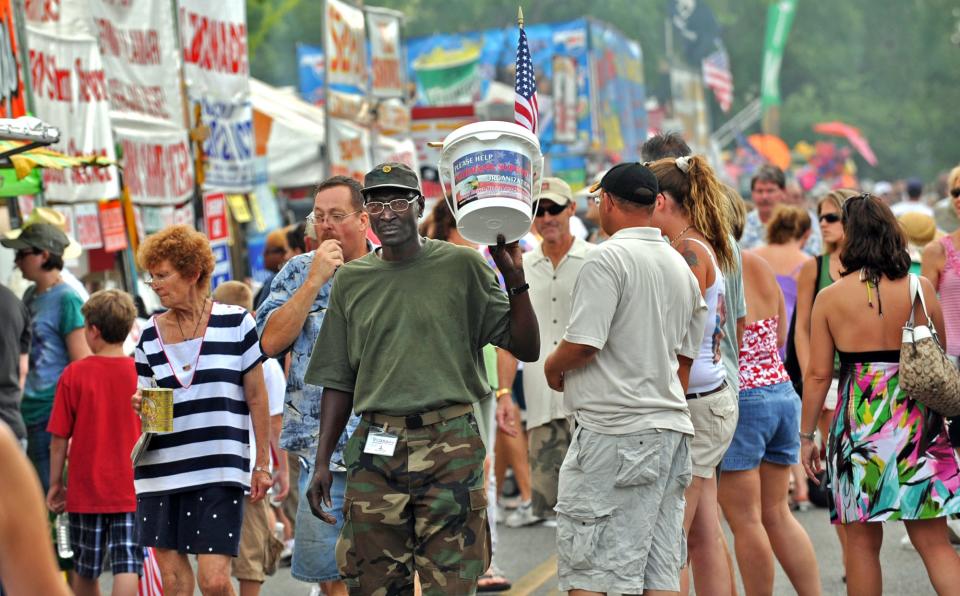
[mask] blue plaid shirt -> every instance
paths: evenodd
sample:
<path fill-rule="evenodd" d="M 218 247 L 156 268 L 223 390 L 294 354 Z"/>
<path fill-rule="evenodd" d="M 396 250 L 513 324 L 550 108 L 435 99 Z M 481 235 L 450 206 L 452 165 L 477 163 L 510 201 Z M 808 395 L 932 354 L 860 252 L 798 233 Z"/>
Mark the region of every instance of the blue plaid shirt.
<path fill-rule="evenodd" d="M 318 448 L 322 387 L 305 383 L 304 378 L 310 358 L 320 331 L 333 283 L 331 279 L 323 286 L 315 299 L 301 331 L 292 345 L 290 370 L 288 376 L 280 444 L 282 448 L 306 458 L 312 466 Z M 310 252 L 292 258 L 274 278 L 267 298 L 257 310 L 256 318 L 258 330 L 261 335 L 273 311 L 285 304 L 306 281 L 315 253 Z M 331 457 L 330 468 L 335 471 L 343 471 L 343 452 L 348 439 L 359 425 L 359 417 L 352 413 Z"/>

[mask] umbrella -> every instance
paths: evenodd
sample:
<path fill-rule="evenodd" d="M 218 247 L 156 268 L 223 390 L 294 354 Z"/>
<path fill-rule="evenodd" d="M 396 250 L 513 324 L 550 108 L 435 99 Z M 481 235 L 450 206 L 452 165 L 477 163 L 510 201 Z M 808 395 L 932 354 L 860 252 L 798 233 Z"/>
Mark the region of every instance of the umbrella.
<path fill-rule="evenodd" d="M 870 165 L 875 166 L 878 162 L 868 142 L 859 129 L 853 126 L 837 121 L 815 124 L 813 130 L 818 133 L 826 135 L 844 137 Z"/>
<path fill-rule="evenodd" d="M 23 148 L 31 143 L 25 141 L 0 140 L 0 157 L 9 160 L 15 170 L 18 179 L 24 179 L 35 167 L 58 169 L 91 166 L 107 166 L 116 164 L 113 160 L 98 155 L 76 156 L 69 156 L 50 149 L 37 147 L 25 150 Z"/>
<path fill-rule="evenodd" d="M 747 137 L 747 142 L 762 156 L 769 162 L 784 170 L 789 168 L 791 161 L 791 153 L 789 147 L 780 137 L 770 134 L 754 134 Z"/>

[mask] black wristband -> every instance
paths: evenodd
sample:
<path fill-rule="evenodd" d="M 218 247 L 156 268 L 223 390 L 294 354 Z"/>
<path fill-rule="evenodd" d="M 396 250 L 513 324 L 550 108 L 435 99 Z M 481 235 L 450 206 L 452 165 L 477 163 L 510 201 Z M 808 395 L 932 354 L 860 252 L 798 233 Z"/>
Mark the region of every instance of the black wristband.
<path fill-rule="evenodd" d="M 508 294 L 511 296 L 517 296 L 525 292 L 529 289 L 529 283 L 524 283 L 523 285 L 508 289 Z"/>

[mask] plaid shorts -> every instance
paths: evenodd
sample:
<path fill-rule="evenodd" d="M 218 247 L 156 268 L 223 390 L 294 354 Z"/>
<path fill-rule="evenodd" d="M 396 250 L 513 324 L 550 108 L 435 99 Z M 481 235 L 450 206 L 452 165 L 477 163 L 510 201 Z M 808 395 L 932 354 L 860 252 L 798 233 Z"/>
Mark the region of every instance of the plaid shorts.
<path fill-rule="evenodd" d="M 71 535 L 71 542 L 74 552 L 74 569 L 80 576 L 88 578 L 98 578 L 102 571 L 105 552 L 109 548 L 109 560 L 113 575 L 124 573 L 135 573 L 142 576 L 143 549 L 139 547 L 136 534 L 135 514 L 131 512 L 110 514 L 78 513 L 70 513 L 68 517 Z"/>

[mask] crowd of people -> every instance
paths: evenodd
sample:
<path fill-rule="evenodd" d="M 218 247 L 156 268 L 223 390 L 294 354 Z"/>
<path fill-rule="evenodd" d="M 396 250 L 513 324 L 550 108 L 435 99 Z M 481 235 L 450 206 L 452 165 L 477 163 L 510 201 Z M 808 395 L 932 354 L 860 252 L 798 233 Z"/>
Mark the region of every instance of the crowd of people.
<path fill-rule="evenodd" d="M 99 594 L 98 579 L 108 562 L 116 596 L 136 594 L 147 551 L 158 568 L 165 594 L 230 594 L 255 595 L 286 558 L 293 576 L 323 594 L 467 594 L 511 587 L 497 562 L 498 527 L 555 526 L 560 589 L 575 594 L 738 593 L 735 565 L 746 594 L 772 594 L 776 559 L 799 595 L 822 593 L 814 545 L 792 510 L 808 511 L 816 494 L 826 501 L 840 544 L 850 593 L 881 594 L 883 521 L 902 521 L 936 591 L 945 595 L 960 583 L 960 557 L 951 545 L 948 516 L 960 513 L 960 426 L 912 398 L 899 382 L 902 329 L 912 314 L 935 328 L 955 366 L 960 352 L 960 228 L 943 230 L 917 179 L 907 181 L 904 201 L 850 189 L 830 190 L 810 205 L 788 198 L 785 172 L 765 165 L 752 176 L 748 203 L 675 133 L 648 140 L 643 163 L 616 164 L 578 195 L 561 178 L 544 178 L 538 189 L 534 228 L 521 242 L 479 248 L 461 235 L 446 201 L 427 209 L 417 174 L 401 163 L 379 164 L 361 182 L 337 175 L 318 185 L 307 221 L 268 235 L 263 254 L 269 277 L 260 287 L 229 281 L 209 291 L 215 261 L 207 238 L 189 226 L 174 226 L 147 237 L 138 250 L 138 266 L 163 308 L 138 325 L 133 350 L 129 349 L 139 306 L 123 291 L 77 292 L 63 261 L 75 248 L 52 211 L 40 209 L 3 241 L 30 287 L 21 298 L 0 284 L 0 440 L 1 464 L 16 488 L 5 497 L 19 515 L 0 514 L 0 581 L 9 593 L 67 593 L 55 570 L 65 569 L 75 594 Z M 172 431 L 141 438 L 146 388 L 173 392 Z M 46 548 L 49 522 L 56 514 L 69 530 L 69 550 Z M 948 176 L 949 204 L 960 214 L 960 165 Z M 588 229 L 577 215 L 578 197 L 588 200 Z M 504 494 L 508 473 L 518 497 Z"/>

